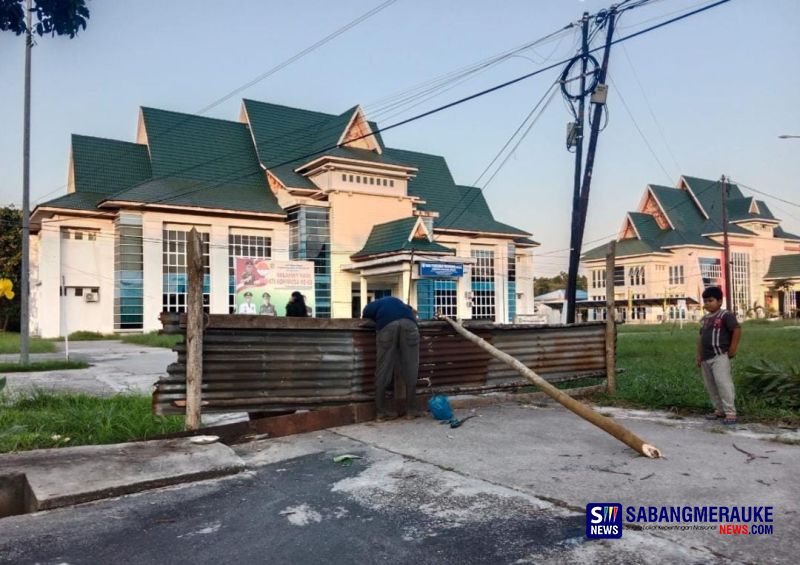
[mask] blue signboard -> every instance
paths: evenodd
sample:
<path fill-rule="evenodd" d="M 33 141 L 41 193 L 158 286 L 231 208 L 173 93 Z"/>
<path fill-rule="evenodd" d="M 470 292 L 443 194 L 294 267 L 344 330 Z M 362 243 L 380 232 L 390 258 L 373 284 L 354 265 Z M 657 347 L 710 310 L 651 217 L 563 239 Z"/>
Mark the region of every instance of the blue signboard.
<path fill-rule="evenodd" d="M 464 273 L 463 264 L 450 263 L 419 262 L 419 275 L 422 277 L 462 277 Z"/>

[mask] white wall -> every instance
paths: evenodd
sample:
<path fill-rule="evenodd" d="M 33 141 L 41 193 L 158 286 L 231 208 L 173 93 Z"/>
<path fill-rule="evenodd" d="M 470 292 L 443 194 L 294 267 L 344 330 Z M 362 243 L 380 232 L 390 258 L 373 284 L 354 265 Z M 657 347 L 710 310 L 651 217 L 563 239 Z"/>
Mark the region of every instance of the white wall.
<path fill-rule="evenodd" d="M 55 216 L 44 221 L 38 234 L 32 235 L 31 298 L 31 328 L 33 333 L 48 338 L 79 330 L 84 330 L 108 333 L 113 331 L 114 277 L 114 245 L 113 222 L 104 219 Z M 68 287 L 99 288 L 99 300 L 95 303 L 87 303 L 83 297 L 75 297 L 73 289 L 70 303 L 59 295 L 62 282 Z M 92 230 L 97 234 L 94 240 L 61 239 L 62 228 L 78 230 Z"/>

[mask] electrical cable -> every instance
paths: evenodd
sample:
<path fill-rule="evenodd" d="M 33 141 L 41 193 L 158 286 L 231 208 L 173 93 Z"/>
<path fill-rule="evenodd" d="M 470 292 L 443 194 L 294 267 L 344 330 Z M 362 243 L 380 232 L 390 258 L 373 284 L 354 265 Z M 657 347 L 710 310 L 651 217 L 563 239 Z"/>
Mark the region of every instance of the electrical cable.
<path fill-rule="evenodd" d="M 618 86 L 613 79 L 610 72 L 608 78 L 611 84 L 614 86 L 616 93 L 619 97 L 627 113 L 631 119 L 636 129 L 653 157 L 667 178 L 670 183 L 674 182 L 672 178 L 648 141 L 644 133 L 639 126 Z"/>
<path fill-rule="evenodd" d="M 512 85 L 569 61 L 565 60 L 521 76 L 439 107 L 383 128 L 350 141 L 350 142 L 401 126 L 479 97 Z M 719 0 L 715 3 L 679 16 L 616 40 L 612 41 L 611 44 L 619 43 L 630 39 L 693 15 L 707 10 L 713 7 L 729 2 L 731 0 Z M 337 145 L 332 147 L 323 149 L 286 162 L 270 166 L 273 168 L 323 153 L 339 146 Z M 197 190 L 178 194 L 173 194 L 164 199 L 148 202 L 156 203 L 164 200 L 187 195 Z M 199 190 L 206 190 L 213 187 L 203 186 Z M 590 51 L 597 51 L 603 47 L 599 47 Z M 248 173 L 244 178 L 254 173 Z M 142 206 L 148 205 L 146 201 Z"/>
<path fill-rule="evenodd" d="M 160 133 L 163 136 L 197 115 L 201 115 L 207 111 L 212 109 L 233 96 L 254 85 L 304 57 L 342 34 L 397 2 L 397 0 L 388 0 L 362 14 L 323 38 L 251 80 L 236 88 L 190 115 L 183 121 Z M 63 185 L 56 190 L 67 187 Z M 107 162 L 100 166 L 108 166 Z"/>

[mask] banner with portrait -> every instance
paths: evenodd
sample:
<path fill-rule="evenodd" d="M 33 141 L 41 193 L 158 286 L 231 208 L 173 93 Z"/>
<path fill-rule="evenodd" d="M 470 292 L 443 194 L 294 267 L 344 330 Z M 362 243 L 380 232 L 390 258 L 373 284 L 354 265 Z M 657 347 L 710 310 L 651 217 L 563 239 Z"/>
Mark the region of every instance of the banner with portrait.
<path fill-rule="evenodd" d="M 315 299 L 314 286 L 314 263 L 310 261 L 276 261 L 267 259 L 244 257 L 236 257 L 234 261 L 235 273 L 235 301 L 236 313 L 243 314 L 277 316 L 286 316 L 286 305 L 290 300 L 292 292 L 297 291 L 304 295 L 306 304 L 310 311 L 309 315 L 314 316 Z"/>

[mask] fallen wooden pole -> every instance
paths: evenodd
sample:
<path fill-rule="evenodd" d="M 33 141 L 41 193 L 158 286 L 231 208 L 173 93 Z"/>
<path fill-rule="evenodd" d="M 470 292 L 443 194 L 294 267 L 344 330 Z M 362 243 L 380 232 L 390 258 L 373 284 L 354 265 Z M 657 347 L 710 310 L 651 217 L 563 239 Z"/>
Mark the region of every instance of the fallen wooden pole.
<path fill-rule="evenodd" d="M 515 358 L 503 352 L 491 345 L 481 338 L 465 329 L 458 323 L 447 317 L 443 317 L 454 329 L 459 335 L 472 342 L 492 355 L 515 369 L 552 398 L 573 412 L 616 438 L 640 453 L 650 458 L 661 458 L 661 452 L 654 446 L 646 443 L 632 432 L 611 419 L 601 415 L 553 386 Z"/>

